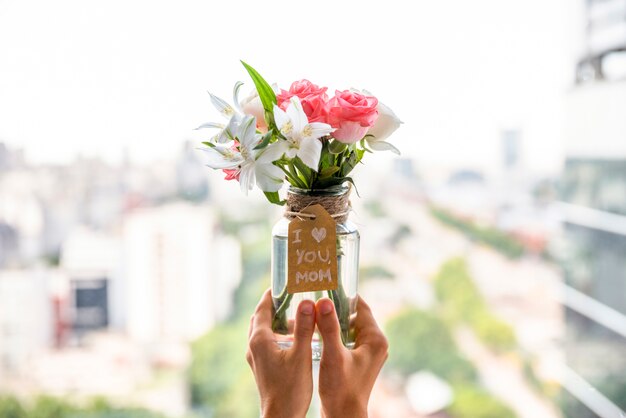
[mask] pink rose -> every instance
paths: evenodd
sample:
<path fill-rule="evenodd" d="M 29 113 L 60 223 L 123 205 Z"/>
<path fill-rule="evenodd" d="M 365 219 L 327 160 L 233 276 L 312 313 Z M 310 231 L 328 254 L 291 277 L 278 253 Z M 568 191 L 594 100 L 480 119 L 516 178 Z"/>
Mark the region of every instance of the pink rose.
<path fill-rule="evenodd" d="M 326 123 L 327 119 L 326 106 L 328 101 L 328 97 L 326 93 L 327 88 L 318 86 L 305 79 L 292 83 L 289 91 L 281 90 L 281 92 L 277 97 L 278 106 L 285 111 L 288 106 L 290 98 L 296 95 L 300 100 L 301 104 L 304 111 L 307 116 L 309 122 L 319 122 Z"/>
<path fill-rule="evenodd" d="M 332 127 L 336 128 L 332 135 L 337 140 L 344 143 L 354 143 L 362 139 L 366 134 L 369 127 L 373 126 L 378 117 L 378 113 L 377 109 L 378 101 L 374 96 L 366 96 L 357 92 L 345 90 L 345 91 L 336 91 L 335 96 L 328 102 L 328 122 Z"/>

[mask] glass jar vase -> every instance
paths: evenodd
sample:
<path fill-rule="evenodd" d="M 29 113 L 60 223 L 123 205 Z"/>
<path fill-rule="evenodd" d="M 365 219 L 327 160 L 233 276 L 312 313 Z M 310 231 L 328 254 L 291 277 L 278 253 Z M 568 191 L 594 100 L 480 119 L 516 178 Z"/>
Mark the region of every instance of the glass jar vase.
<path fill-rule="evenodd" d="M 293 326 L 296 310 L 301 301 L 307 299 L 315 301 L 326 296 L 333 301 L 340 325 L 342 341 L 347 348 L 354 347 L 354 333 L 349 320 L 356 312 L 358 277 L 360 236 L 356 225 L 348 219 L 350 209 L 348 197 L 351 188 L 343 185 L 321 190 L 309 190 L 290 187 L 288 191 L 286 213 L 292 214 L 314 204 L 321 204 L 336 221 L 337 255 L 337 270 L 338 286 L 337 290 L 293 293 L 287 293 L 288 271 L 288 227 L 293 215 L 286 215 L 274 225 L 272 233 L 271 286 L 274 309 L 273 328 L 279 345 L 285 349 L 293 344 Z M 313 358 L 317 360 L 321 357 L 322 342 L 317 331 L 312 340 Z"/>

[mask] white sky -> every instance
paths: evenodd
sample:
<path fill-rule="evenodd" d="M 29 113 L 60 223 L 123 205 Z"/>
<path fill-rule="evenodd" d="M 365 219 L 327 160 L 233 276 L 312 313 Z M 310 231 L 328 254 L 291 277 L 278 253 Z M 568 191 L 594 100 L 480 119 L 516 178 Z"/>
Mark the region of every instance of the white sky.
<path fill-rule="evenodd" d="M 0 141 L 25 149 L 33 161 L 68 161 L 78 152 L 117 160 L 126 146 L 134 160 L 147 161 L 172 154 L 186 138 L 199 138 L 190 130 L 205 121 L 220 119 L 208 101 L 207 88 L 230 101 L 232 85 L 238 80 L 246 81 L 245 92 L 252 86 L 238 59 L 245 60 L 258 69 L 265 78 L 285 88 L 296 79 L 306 78 L 331 88 L 366 88 L 388 105 L 406 122 L 392 139 L 399 148 L 422 163 L 490 166 L 500 161 L 499 131 L 506 128 L 523 128 L 525 165 L 534 170 L 558 170 L 562 146 L 560 132 L 562 97 L 572 82 L 575 32 L 571 0 L 342 1 L 328 0 L 309 2 L 279 1 L 196 1 L 64 0 L 56 1 L 0 0 Z"/>

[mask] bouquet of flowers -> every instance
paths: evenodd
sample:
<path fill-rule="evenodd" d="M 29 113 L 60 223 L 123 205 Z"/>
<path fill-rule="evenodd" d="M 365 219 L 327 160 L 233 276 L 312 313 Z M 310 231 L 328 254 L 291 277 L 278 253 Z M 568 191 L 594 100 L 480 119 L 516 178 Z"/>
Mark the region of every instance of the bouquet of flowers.
<path fill-rule="evenodd" d="M 223 123 L 208 122 L 196 129 L 212 128 L 218 131 L 209 141 L 205 142 L 209 168 L 224 170 L 226 180 L 238 180 L 242 190 L 246 194 L 257 185 L 272 204 L 284 204 L 278 193 L 285 181 L 297 188 L 313 190 L 325 189 L 348 182 L 353 183 L 350 173 L 362 159 L 366 152 L 388 150 L 398 154 L 399 150 L 386 140 L 402 123 L 390 108 L 366 91 L 350 90 L 336 91 L 334 97 L 328 98 L 327 87 L 319 87 L 307 80 L 295 81 L 287 91 L 270 86 L 256 70 L 242 62 L 255 84 L 256 90 L 241 102 L 238 98 L 238 93 L 243 83 L 238 81 L 233 88 L 233 106 L 210 93 L 212 103 L 225 119 Z"/>
<path fill-rule="evenodd" d="M 257 185 L 272 204 L 287 205 L 284 219 L 275 225 L 273 232 L 272 261 L 272 293 L 275 311 L 273 326 L 275 332 L 285 337 L 279 344 L 287 346 L 291 343 L 295 310 L 291 308 L 294 297 L 316 299 L 326 294 L 333 300 L 341 327 L 342 340 L 349 348 L 353 342 L 349 317 L 356 311 L 356 290 L 358 279 L 358 229 L 348 222 L 349 204 L 347 183 L 354 184 L 351 173 L 367 152 L 387 150 L 400 153 L 387 139 L 402 123 L 392 111 L 367 91 L 349 90 L 338 91 L 329 99 L 326 87 L 320 87 L 307 80 L 295 81 L 287 91 L 268 84 L 255 69 L 242 62 L 254 83 L 255 91 L 240 102 L 238 93 L 243 83 L 236 83 L 233 90 L 233 106 L 210 93 L 212 103 L 225 119 L 223 123 L 206 122 L 197 129 L 216 129 L 216 134 L 205 143 L 209 168 L 224 170 L 226 180 L 237 180 L 245 194 Z M 278 193 L 286 181 L 290 186 L 287 199 L 283 201 Z M 313 356 L 319 355 L 320 348 L 318 343 Z"/>

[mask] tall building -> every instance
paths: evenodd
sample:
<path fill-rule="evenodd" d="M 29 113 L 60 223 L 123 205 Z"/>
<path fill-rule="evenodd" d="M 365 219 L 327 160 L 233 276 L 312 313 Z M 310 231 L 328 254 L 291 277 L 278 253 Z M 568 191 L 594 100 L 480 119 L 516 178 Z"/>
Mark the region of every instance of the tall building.
<path fill-rule="evenodd" d="M 233 293 L 239 282 L 241 274 L 240 267 L 241 263 L 239 243 L 221 235 L 217 229 L 215 216 L 209 207 L 180 202 L 157 207 L 137 210 L 127 216 L 123 231 L 124 253 L 124 276 L 127 283 L 127 298 L 128 302 L 127 323 L 129 334 L 137 340 L 147 343 L 190 341 L 203 334 L 219 321 L 226 318 L 232 307 Z"/>
<path fill-rule="evenodd" d="M 3 378 L 9 378 L 20 375 L 27 369 L 38 352 L 51 345 L 53 337 L 53 326 L 52 304 L 49 291 L 49 284 L 53 276 L 58 273 L 45 270 L 0 270 L 0 388 L 6 383 Z"/>
<path fill-rule="evenodd" d="M 626 70 L 621 78 L 616 76 L 615 58 L 626 53 L 626 0 L 586 0 L 585 5 L 586 20 L 583 53 L 576 67 L 576 83 L 566 97 L 566 124 L 564 129 L 566 144 L 566 159 L 562 180 L 562 204 L 566 245 L 563 263 L 566 284 L 570 286 L 580 303 L 567 305 L 566 314 L 567 328 L 565 350 L 567 366 L 588 384 L 598 390 L 564 391 L 564 414 L 569 417 L 586 418 L 607 416 L 602 413 L 598 399 L 604 398 L 626 411 L 626 325 L 626 303 L 626 115 Z"/>

